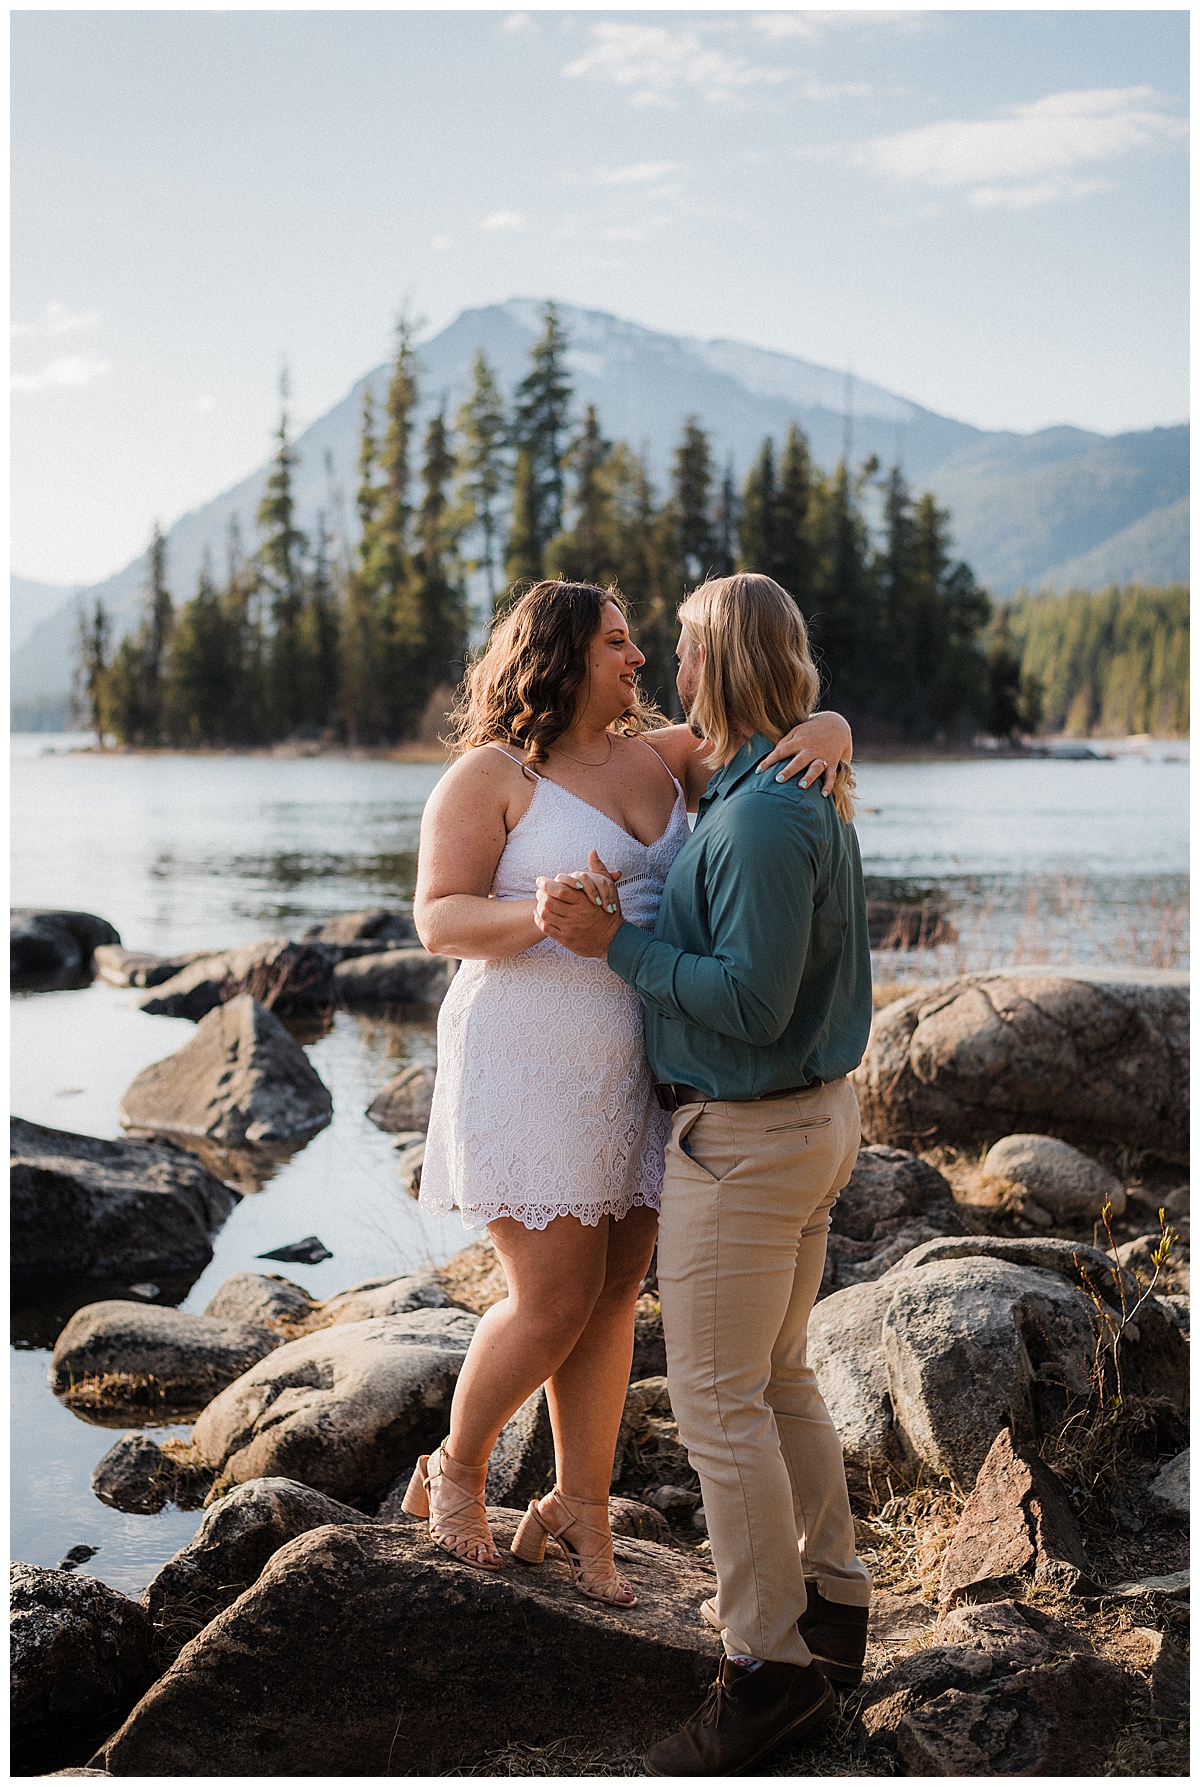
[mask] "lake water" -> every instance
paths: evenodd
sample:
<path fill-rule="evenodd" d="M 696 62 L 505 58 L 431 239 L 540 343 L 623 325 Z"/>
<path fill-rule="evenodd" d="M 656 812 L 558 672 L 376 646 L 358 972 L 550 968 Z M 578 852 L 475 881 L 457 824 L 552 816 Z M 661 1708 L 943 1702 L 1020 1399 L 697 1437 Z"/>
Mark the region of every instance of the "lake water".
<path fill-rule="evenodd" d="M 293 934 L 339 911 L 411 900 L 420 814 L 442 766 L 331 758 L 125 756 L 70 753 L 44 734 L 12 741 L 12 904 L 89 909 L 114 922 L 127 946 L 164 952 L 245 942 L 267 934 Z M 880 971 L 903 978 L 1018 961 L 1086 960 L 1186 966 L 1186 935 L 1178 922 L 1187 894 L 1187 747 L 1174 745 L 1108 762 L 994 761 L 859 766 L 859 834 L 870 891 L 878 897 L 931 894 L 944 900 L 959 940 L 932 952 L 881 959 Z M 199 1311 L 233 1271 L 276 1269 L 258 1254 L 315 1232 L 334 1253 L 322 1266 L 279 1268 L 316 1295 L 327 1296 L 361 1279 L 443 1261 L 467 1240 L 457 1216 L 433 1221 L 401 1191 L 389 1142 L 363 1115 L 376 1090 L 408 1061 L 434 1061 L 436 1036 L 430 1015 L 395 1023 L 342 1013 L 308 1053 L 334 1099 L 334 1122 L 235 1210 L 216 1240 L 214 1260 L 192 1285 L 168 1286 L 162 1299 Z M 52 1566 L 78 1542 L 100 1547 L 87 1570 L 134 1596 L 193 1532 L 201 1516 L 170 1507 L 158 1516 L 119 1515 L 90 1494 L 90 1471 L 123 1430 L 88 1424 L 59 1405 L 46 1386 L 49 1347 L 77 1303 L 126 1292 L 122 1287 L 52 1287 L 13 1307 L 12 1554 L 23 1561 Z M 80 990 L 17 996 L 12 1001 L 12 1110 L 23 1118 L 91 1135 L 118 1137 L 117 1102 L 136 1072 L 176 1050 L 195 1030 L 189 1022 L 138 1013 L 134 993 L 97 983 Z"/>

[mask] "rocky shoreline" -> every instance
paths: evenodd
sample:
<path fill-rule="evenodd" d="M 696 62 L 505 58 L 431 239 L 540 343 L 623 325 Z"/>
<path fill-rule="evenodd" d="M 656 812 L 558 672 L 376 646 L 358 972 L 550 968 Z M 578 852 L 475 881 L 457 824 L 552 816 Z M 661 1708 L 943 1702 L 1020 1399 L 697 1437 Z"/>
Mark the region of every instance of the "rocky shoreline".
<path fill-rule="evenodd" d="M 842 1439 L 861 1549 L 876 1581 L 867 1675 L 818 1744 L 770 1758 L 763 1774 L 1179 1774 L 1187 1771 L 1189 1225 L 1185 1183 L 1187 976 L 1060 971 L 963 976 L 883 1008 L 856 1083 L 868 1139 L 834 1211 L 826 1273 L 811 1329 L 810 1360 Z M 130 1515 L 204 1505 L 200 1530 L 134 1601 L 86 1574 L 86 1558 L 53 1570 L 14 1565 L 12 1607 L 14 1772 L 129 1774 L 640 1773 L 639 1749 L 691 1711 L 710 1678 L 719 1645 L 697 1610 L 713 1589 L 701 1497 L 673 1419 L 654 1276 L 641 1288 L 632 1374 L 614 1466 L 611 1509 L 619 1559 L 641 1598 L 631 1613 L 579 1599 L 560 1558 L 485 1575 L 436 1550 L 398 1505 L 416 1456 L 441 1437 L 458 1370 L 478 1318 L 507 1288 L 486 1236 L 434 1271 L 366 1280 L 320 1301 L 278 1272 L 236 1272 L 197 1315 L 120 1293 L 80 1306 L 57 1335 L 50 1385 L 67 1407 L 135 1426 L 149 1408 L 191 1428 L 184 1441 L 128 1432 L 97 1461 L 93 1493 Z M 202 1266 L 238 1197 L 233 1161 L 306 1144 L 332 1106 L 297 1037 L 365 983 L 413 994 L 378 1004 L 437 1004 L 454 968 L 417 948 L 402 914 L 349 914 L 294 941 L 277 938 L 222 955 L 152 958 L 79 925 L 92 915 L 14 914 L 17 956 L 33 935 L 41 986 L 96 971 L 197 1025 L 189 1043 L 133 1081 L 121 1106 L 130 1141 L 108 1142 L 13 1121 L 14 1272 L 31 1282 L 68 1270 L 108 1288 Z M 538 1391 L 500 1435 L 486 1489 L 502 1550 L 526 1502 L 553 1479 L 546 1397 Z M 434 1073 L 408 1066 L 365 1113 L 394 1140 L 400 1182 L 415 1190 Z M 58 927 L 68 941 L 57 964 L 45 956 Z"/>

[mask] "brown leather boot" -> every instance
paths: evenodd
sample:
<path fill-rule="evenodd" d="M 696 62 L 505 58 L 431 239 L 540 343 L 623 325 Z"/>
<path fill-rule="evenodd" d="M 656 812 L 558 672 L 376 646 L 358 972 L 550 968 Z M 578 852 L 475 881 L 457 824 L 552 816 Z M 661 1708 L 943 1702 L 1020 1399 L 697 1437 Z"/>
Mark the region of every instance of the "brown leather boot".
<path fill-rule="evenodd" d="M 803 1667 L 787 1663 L 766 1661 L 751 1672 L 724 1658 L 718 1676 L 700 1710 L 676 1732 L 652 1746 L 643 1759 L 647 1774 L 655 1776 L 731 1775 L 746 1771 L 785 1738 L 798 1739 L 819 1727 L 834 1711 L 834 1694 L 816 1663 Z"/>
<path fill-rule="evenodd" d="M 815 1581 L 806 1578 L 807 1606 L 797 1623 L 799 1631 L 826 1678 L 839 1687 L 856 1687 L 863 1678 L 869 1614 L 868 1608 L 829 1601 L 822 1596 Z"/>

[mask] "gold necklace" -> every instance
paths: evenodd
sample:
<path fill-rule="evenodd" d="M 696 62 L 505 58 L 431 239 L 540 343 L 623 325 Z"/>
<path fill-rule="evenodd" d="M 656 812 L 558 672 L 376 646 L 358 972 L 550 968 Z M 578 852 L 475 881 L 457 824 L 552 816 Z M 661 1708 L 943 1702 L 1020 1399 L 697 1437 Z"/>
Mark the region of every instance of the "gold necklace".
<path fill-rule="evenodd" d="M 607 757 L 599 763 L 591 763 L 586 760 L 578 759 L 563 751 L 560 746 L 556 745 L 550 748 L 570 761 L 584 767 L 604 767 L 611 759 L 615 745 L 614 735 L 609 734 L 609 749 Z"/>

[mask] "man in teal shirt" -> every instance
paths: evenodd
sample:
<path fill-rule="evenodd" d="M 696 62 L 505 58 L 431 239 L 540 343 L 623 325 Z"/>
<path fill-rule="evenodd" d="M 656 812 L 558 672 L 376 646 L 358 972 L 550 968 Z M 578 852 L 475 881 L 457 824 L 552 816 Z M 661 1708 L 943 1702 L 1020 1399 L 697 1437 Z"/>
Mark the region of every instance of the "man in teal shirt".
<path fill-rule="evenodd" d="M 647 1752 L 646 1769 L 656 1775 L 726 1774 L 747 1769 L 780 1741 L 816 1729 L 832 1712 L 832 1682 L 861 1680 L 871 1579 L 856 1554 L 840 1443 L 805 1357 L 807 1324 L 822 1278 L 831 1205 L 853 1169 L 859 1143 L 858 1105 L 846 1077 L 862 1058 L 872 1015 L 864 888 L 845 774 L 830 797 L 759 771 L 758 765 L 797 714 L 811 711 L 818 688 L 803 621 L 793 600 L 769 578 L 743 574 L 703 585 L 681 607 L 679 693 L 716 766 L 694 832 L 669 873 L 653 937 L 621 919 L 618 894 L 593 858 L 601 905 L 571 882 L 545 882 L 538 897 L 538 924 L 576 954 L 604 957 L 644 1003 L 647 1053 L 663 1105 L 674 1112 L 664 1177 L 657 1261 L 672 1407 L 701 1485 L 719 1590 L 704 1616 L 722 1631 L 726 1657 L 709 1699 L 691 1721 Z"/>

